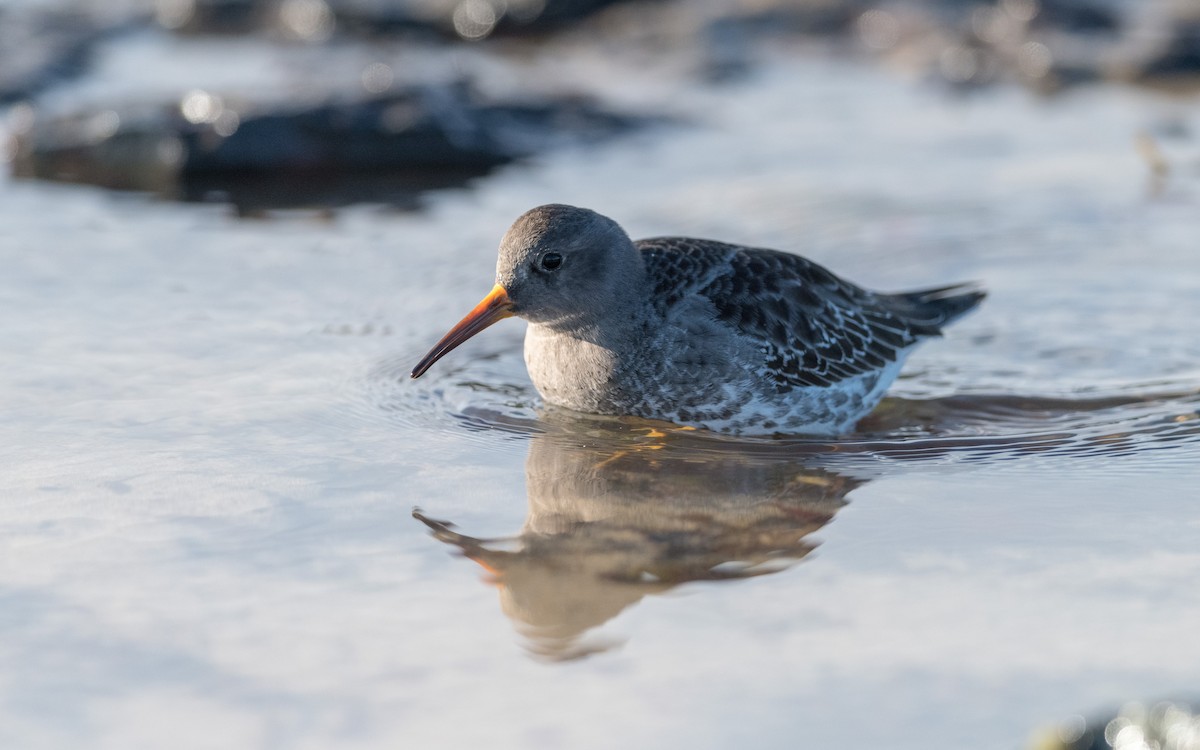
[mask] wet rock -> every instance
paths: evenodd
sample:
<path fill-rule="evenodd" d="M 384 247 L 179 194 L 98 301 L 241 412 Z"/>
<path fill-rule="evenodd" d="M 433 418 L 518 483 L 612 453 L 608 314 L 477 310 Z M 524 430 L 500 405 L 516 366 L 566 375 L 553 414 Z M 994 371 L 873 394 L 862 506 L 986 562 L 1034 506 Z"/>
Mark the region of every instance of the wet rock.
<path fill-rule="evenodd" d="M 1102 39 L 1102 44 L 1111 45 L 1115 30 L 1123 29 L 1121 16 L 1100 0 L 801 0 L 759 0 L 752 11 L 724 8 L 705 20 L 697 45 L 703 50 L 700 74 L 711 81 L 726 81 L 740 77 L 755 65 L 764 40 L 787 38 L 807 42 L 829 42 L 825 49 L 836 54 L 851 48 L 864 51 L 914 75 L 945 83 L 956 89 L 970 89 L 994 83 L 1019 81 L 1040 87 L 1045 84 L 1052 69 L 1062 67 L 1059 83 L 1095 79 L 1100 56 L 1092 49 L 1083 59 L 1072 49 L 1068 61 L 1059 61 L 1055 47 L 1061 39 L 1074 48 L 1077 40 Z"/>
<path fill-rule="evenodd" d="M 538 33 L 557 30 L 580 22 L 609 6 L 632 0 L 448 0 L 439 3 L 438 25 L 460 38 L 474 40 L 497 34 Z M 385 2 L 376 5 L 389 5 Z"/>
<path fill-rule="evenodd" d="M 548 31 L 571 25 L 620 0 L 171 0 L 157 0 L 156 17 L 164 27 L 184 33 L 242 34 L 266 30 L 309 41 L 323 41 L 338 32 L 360 37 L 374 37 L 418 33 L 458 39 L 477 40 L 496 34 Z"/>
<path fill-rule="evenodd" d="M 1135 79 L 1147 83 L 1200 83 L 1200 20 L 1173 26 L 1166 41 L 1161 48 L 1141 61 L 1136 70 Z"/>
<path fill-rule="evenodd" d="M 928 5 L 900 2 L 883 3 L 861 15 L 857 27 L 864 45 L 887 60 L 954 87 L 968 90 L 996 83 L 1019 83 L 1045 93 L 1075 85 L 1108 77 L 1112 52 L 1122 39 L 1133 34 L 1128 7 L 1099 0 L 998 0 L 994 2 L 946 0 Z"/>
<path fill-rule="evenodd" d="M 1031 20 L 1031 26 L 1036 29 L 1046 29 L 1076 33 L 1101 34 L 1117 34 L 1123 26 L 1121 17 L 1110 5 L 1080 0 L 1038 0 L 1029 7 L 1033 13 Z"/>
<path fill-rule="evenodd" d="M 1106 61 L 1105 72 L 1108 79 L 1172 89 L 1193 90 L 1200 88 L 1200 5 L 1190 0 L 1164 0 L 1159 3 L 1142 7 L 1122 34 Z"/>
<path fill-rule="evenodd" d="M 839 0 L 835 2 L 813 2 L 783 3 L 770 7 L 761 7 L 752 12 L 740 13 L 719 19 L 709 25 L 709 33 L 772 35 L 788 34 L 820 36 L 837 36 L 849 32 L 858 18 L 872 4 L 847 0 Z"/>
<path fill-rule="evenodd" d="M 1200 750 L 1200 712 L 1195 701 L 1176 700 L 1148 704 L 1137 702 L 1127 703 L 1117 711 L 1097 716 L 1090 720 L 1078 715 L 1036 735 L 1030 747 L 1036 750 L 1109 750 L 1124 748 L 1170 748 L 1174 750 Z"/>
<path fill-rule="evenodd" d="M 155 0 L 155 20 L 162 26 L 180 33 L 195 34 L 221 34 L 236 35 L 254 32 L 268 27 L 277 13 L 277 3 L 258 0 Z"/>
<path fill-rule="evenodd" d="M 419 191 L 456 184 L 504 164 L 565 143 L 591 141 L 623 132 L 653 119 L 611 113 L 586 100 L 566 98 L 523 103 L 481 101 L 466 84 L 443 87 L 418 87 L 362 101 L 331 101 L 311 107 L 265 111 L 235 106 L 208 92 L 193 91 L 176 106 L 102 111 L 43 121 L 28 115 L 17 129 L 13 173 L 20 177 L 89 183 L 117 189 L 145 191 L 182 200 L 225 199 L 244 209 L 299 205 L 338 205 L 365 200 L 407 205 Z"/>

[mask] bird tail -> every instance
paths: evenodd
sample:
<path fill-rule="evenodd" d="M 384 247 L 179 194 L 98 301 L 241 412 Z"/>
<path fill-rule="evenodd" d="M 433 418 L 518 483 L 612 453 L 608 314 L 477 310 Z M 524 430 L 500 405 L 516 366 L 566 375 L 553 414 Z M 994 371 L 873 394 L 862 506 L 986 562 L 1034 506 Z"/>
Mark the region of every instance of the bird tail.
<path fill-rule="evenodd" d="M 940 335 L 942 328 L 974 309 L 986 296 L 986 292 L 977 284 L 969 282 L 934 288 L 888 295 L 895 312 L 907 320 L 915 333 L 934 336 Z"/>

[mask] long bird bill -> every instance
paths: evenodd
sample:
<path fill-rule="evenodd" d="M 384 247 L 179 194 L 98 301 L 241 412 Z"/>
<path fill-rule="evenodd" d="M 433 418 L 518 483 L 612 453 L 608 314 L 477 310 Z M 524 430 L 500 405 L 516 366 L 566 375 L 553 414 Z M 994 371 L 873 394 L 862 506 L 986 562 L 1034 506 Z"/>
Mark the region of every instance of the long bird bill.
<path fill-rule="evenodd" d="M 502 319 L 513 316 L 512 304 L 504 287 L 497 284 L 485 298 L 441 339 L 412 370 L 411 377 L 415 379 L 421 376 L 438 360 L 476 334 Z"/>

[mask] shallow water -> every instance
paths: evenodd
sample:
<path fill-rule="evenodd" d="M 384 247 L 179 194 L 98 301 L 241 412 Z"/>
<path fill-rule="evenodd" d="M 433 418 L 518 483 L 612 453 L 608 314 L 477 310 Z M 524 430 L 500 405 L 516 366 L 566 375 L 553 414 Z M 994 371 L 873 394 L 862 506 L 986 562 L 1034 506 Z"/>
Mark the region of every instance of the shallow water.
<path fill-rule="evenodd" d="M 1198 128 L 1195 103 L 1109 87 L 1042 101 L 1005 89 L 966 99 L 842 64 L 781 56 L 739 87 L 680 90 L 673 103 L 696 124 L 543 158 L 432 199 L 425 214 L 402 215 L 367 207 L 239 222 L 220 207 L 170 205 L 83 188 L 0 181 L 0 351 L 4 351 L 0 494 L 0 745 L 7 747 L 614 747 L 1013 747 L 1040 727 L 1126 701 L 1196 695 L 1200 511 L 1194 490 L 1200 449 L 1200 213 L 1194 141 L 1170 142 L 1175 168 L 1156 185 L 1134 147 L 1137 133 L 1171 121 Z M 456 351 L 415 383 L 406 372 L 432 342 L 490 288 L 496 240 L 517 213 L 549 200 L 589 206 L 619 219 L 633 235 L 690 234 L 798 250 L 867 286 L 892 290 L 978 278 L 992 293 L 981 310 L 917 352 L 880 410 L 844 440 L 729 439 L 631 420 L 592 419 L 541 408 L 520 361 L 521 324 L 509 320 Z"/>

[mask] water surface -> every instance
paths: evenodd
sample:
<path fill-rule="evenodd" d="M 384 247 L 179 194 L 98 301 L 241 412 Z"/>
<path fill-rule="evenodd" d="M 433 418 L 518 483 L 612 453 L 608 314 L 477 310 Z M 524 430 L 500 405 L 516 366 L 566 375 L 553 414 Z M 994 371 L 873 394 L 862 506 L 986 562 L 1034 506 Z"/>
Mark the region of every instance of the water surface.
<path fill-rule="evenodd" d="M 1200 515 L 1194 484 L 1200 452 L 1200 258 L 1194 144 L 1182 138 L 1176 170 L 1155 184 L 1135 147 L 1137 134 L 1168 119 L 1197 127 L 1194 103 L 1108 87 L 1043 101 L 1005 89 L 968 99 L 840 64 L 782 57 L 736 89 L 688 89 L 677 102 L 696 124 L 551 156 L 432 199 L 427 213 L 402 215 L 370 207 L 238 222 L 224 208 L 171 205 L 84 188 L 0 182 L 2 413 L 0 417 L 0 743 L 7 747 L 733 747 L 1015 748 L 1039 727 L 1133 699 L 1196 694 Z M 977 278 L 992 292 L 982 309 L 916 353 L 882 408 L 845 440 L 734 440 L 628 420 L 591 419 L 543 409 L 523 372 L 518 321 L 491 328 L 414 383 L 405 374 L 422 352 L 490 288 L 496 241 L 517 213 L 550 200 L 589 206 L 617 218 L 633 235 L 690 234 L 800 251 L 866 286 L 894 290 Z"/>

